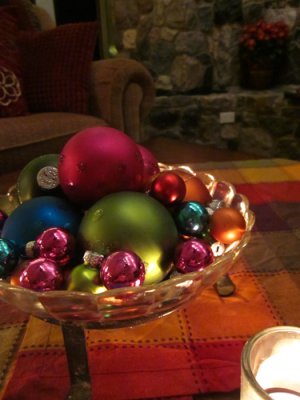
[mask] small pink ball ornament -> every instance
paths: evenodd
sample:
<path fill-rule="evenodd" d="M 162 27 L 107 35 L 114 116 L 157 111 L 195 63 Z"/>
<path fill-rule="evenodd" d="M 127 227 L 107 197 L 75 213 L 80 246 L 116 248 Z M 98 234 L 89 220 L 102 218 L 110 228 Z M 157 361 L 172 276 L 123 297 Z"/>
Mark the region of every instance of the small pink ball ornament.
<path fill-rule="evenodd" d="M 179 245 L 176 250 L 174 263 L 177 270 L 182 273 L 187 273 L 191 272 L 200 271 L 207 267 L 207 266 L 213 262 L 214 256 L 211 248 L 209 244 L 203 240 L 192 238 L 184 242 Z"/>
<path fill-rule="evenodd" d="M 63 281 L 63 276 L 56 262 L 50 259 L 45 258 L 41 257 L 36 259 L 24 261 L 18 268 L 20 270 L 20 274 L 18 276 L 18 281 L 21 286 L 28 289 L 41 292 L 55 290 L 59 289 L 62 285 Z"/>
<path fill-rule="evenodd" d="M 72 234 L 68 232 L 68 231 L 58 227 L 54 227 L 46 230 L 41 233 L 36 240 L 34 244 L 34 253 L 40 257 L 48 258 L 53 260 L 60 266 L 65 266 L 70 262 L 73 257 L 75 249 L 75 239 Z"/>
<path fill-rule="evenodd" d="M 90 206 L 97 200 L 108 194 L 120 191 L 128 190 L 139 191 L 142 185 L 143 173 L 143 162 L 141 154 L 135 142 L 128 136 L 124 133 L 113 128 L 97 126 L 98 127 L 88 128 L 81 131 L 76 134 L 66 143 L 61 152 L 58 165 L 59 179 L 61 187 L 66 196 L 73 202 L 85 208 Z"/>
<path fill-rule="evenodd" d="M 142 285 L 144 281 L 145 277 L 145 267 L 141 259 L 134 252 L 128 251 L 117 251 L 112 253 L 104 259 L 101 269 L 100 273 L 101 279 L 104 285 L 107 289 L 111 289 L 125 287 L 133 287 Z"/>

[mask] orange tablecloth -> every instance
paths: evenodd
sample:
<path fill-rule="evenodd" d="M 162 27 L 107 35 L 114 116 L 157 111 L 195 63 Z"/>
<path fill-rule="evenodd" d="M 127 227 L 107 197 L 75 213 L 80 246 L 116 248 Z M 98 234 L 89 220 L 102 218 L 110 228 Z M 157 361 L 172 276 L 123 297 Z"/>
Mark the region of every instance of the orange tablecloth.
<path fill-rule="evenodd" d="M 240 380 L 240 356 L 243 345 L 249 336 L 267 327 L 278 325 L 300 325 L 300 179 L 300 163 L 286 160 L 272 159 L 229 163 L 197 164 L 194 168 L 209 171 L 218 178 L 235 184 L 237 191 L 247 195 L 257 218 L 251 240 L 231 272 L 231 276 L 237 287 L 236 294 L 227 298 L 220 298 L 212 287 L 208 289 L 186 307 L 166 317 L 141 326 L 117 330 L 97 331 L 86 331 L 90 369 L 92 380 L 94 399 L 140 399 L 164 397 L 191 399 L 194 394 L 219 391 L 224 392 L 238 389 Z M 69 385 L 66 360 L 60 328 L 25 315 L 0 301 L 0 398 L 5 400 L 64 399 Z"/>

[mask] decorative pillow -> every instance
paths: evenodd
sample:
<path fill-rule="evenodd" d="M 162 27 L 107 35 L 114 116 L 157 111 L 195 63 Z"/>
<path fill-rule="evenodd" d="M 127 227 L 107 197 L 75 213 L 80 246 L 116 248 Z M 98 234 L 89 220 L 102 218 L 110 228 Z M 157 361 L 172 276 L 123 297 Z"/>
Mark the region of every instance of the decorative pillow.
<path fill-rule="evenodd" d="M 15 16 L 16 14 L 18 28 L 22 30 L 41 30 L 41 26 L 39 21 L 37 17 L 34 12 L 33 3 L 29 0 L 0 0 L 0 6 L 5 5 L 14 6 L 15 10 Z"/>
<path fill-rule="evenodd" d="M 96 22 L 85 22 L 87 23 L 66 24 L 53 29 L 41 32 L 24 32 L 20 33 L 18 41 L 21 55 L 21 62 L 25 93 L 30 112 L 48 112 L 52 111 L 61 112 L 88 113 L 88 85 L 90 73 L 90 67 L 93 57 L 96 41 L 98 28 Z"/>
<path fill-rule="evenodd" d="M 20 70 L 19 58 L 19 54 L 16 42 L 17 32 L 17 24 L 13 15 L 13 11 L 11 7 L 1 7 L 0 10 L 0 117 L 8 117 L 24 115 L 28 113 L 26 101 L 23 95 L 23 89 Z"/>

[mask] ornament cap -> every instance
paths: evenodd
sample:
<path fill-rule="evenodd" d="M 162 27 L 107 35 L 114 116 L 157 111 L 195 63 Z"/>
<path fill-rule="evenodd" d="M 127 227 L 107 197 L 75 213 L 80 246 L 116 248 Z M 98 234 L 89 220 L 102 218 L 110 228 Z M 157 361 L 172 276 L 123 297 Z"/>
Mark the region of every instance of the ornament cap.
<path fill-rule="evenodd" d="M 41 189 L 47 190 L 51 190 L 56 189 L 59 185 L 59 183 L 58 168 L 54 166 L 48 166 L 41 168 L 37 174 L 37 177 L 36 177 L 38 185 Z"/>

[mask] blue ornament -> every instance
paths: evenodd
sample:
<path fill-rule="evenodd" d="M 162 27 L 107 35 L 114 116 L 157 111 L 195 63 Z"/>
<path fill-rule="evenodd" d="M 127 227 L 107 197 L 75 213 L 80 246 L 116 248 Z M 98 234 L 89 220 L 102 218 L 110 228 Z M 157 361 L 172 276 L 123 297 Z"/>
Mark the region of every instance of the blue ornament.
<path fill-rule="evenodd" d="M 12 241 L 17 245 L 21 252 L 24 252 L 25 245 L 30 241 L 34 241 L 43 231 L 51 227 L 57 227 L 64 228 L 75 236 L 76 236 L 80 221 L 81 221 L 81 213 L 70 205 L 67 201 L 57 197 L 51 196 L 43 196 L 30 199 L 17 207 L 7 219 L 4 224 L 1 237 Z"/>
<path fill-rule="evenodd" d="M 20 254 L 16 246 L 11 241 L 1 238 L 0 239 L 0 278 L 6 278 L 13 270 L 16 266 L 18 262 Z"/>
<path fill-rule="evenodd" d="M 181 204 L 177 207 L 175 211 L 174 218 L 176 224 L 179 232 L 184 235 L 200 237 L 206 232 L 208 225 L 209 220 L 209 216 L 208 212 L 205 207 L 201 204 L 195 201 L 189 201 Z"/>

